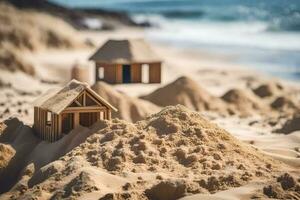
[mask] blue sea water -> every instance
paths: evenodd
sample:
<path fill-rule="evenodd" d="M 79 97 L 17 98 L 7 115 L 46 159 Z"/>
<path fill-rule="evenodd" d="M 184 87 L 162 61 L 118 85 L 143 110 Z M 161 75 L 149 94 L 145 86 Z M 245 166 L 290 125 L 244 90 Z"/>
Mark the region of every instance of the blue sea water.
<path fill-rule="evenodd" d="M 69 7 L 102 8 L 112 10 L 128 12 L 136 21 L 141 21 L 148 20 L 157 26 L 148 30 L 147 35 L 149 39 L 163 42 L 185 48 L 193 48 L 229 56 L 236 62 L 262 71 L 272 75 L 292 80 L 300 81 L 300 0 L 100 0 L 51 0 Z"/>

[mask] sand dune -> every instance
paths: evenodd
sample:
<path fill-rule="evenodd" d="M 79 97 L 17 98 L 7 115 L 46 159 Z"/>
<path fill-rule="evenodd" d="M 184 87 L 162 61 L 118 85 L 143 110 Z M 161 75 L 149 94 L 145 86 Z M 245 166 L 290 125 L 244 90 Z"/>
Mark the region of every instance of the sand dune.
<path fill-rule="evenodd" d="M 83 41 L 80 41 L 80 38 L 76 38 L 76 36 L 79 37 L 75 30 L 69 25 L 59 18 L 49 15 L 33 11 L 23 11 L 16 8 L 6 3 L 1 2 L 0 7 L 0 20 L 1 24 L 0 39 L 3 43 L 8 43 L 17 49 L 37 50 L 44 47 L 61 48 L 70 48 L 84 45 Z"/>
<path fill-rule="evenodd" d="M 197 111 L 208 111 L 206 110 L 215 111 L 221 113 L 226 113 L 227 109 L 226 105 L 223 101 L 218 98 L 213 96 L 207 91 L 204 88 L 200 87 L 198 83 L 188 77 L 184 76 L 179 78 L 173 82 L 163 87 L 158 89 L 151 93 L 145 96 L 142 96 L 141 98 L 152 102 L 157 105 L 162 106 L 175 105 L 180 104 Z"/>
<path fill-rule="evenodd" d="M 150 101 L 157 105 L 162 106 L 175 105 L 180 104 L 197 111 L 212 111 L 217 113 L 222 114 L 238 115 L 242 117 L 248 117 L 254 115 L 264 115 L 272 113 L 270 107 L 269 102 L 256 96 L 250 89 L 230 89 L 220 98 L 212 95 L 210 92 L 199 86 L 199 84 L 190 78 L 185 76 L 179 78 L 173 82 L 161 88 L 160 88 L 149 94 L 141 97 L 143 99 Z M 283 100 L 276 100 L 272 103 L 273 111 L 277 111 L 282 112 L 282 109 L 289 107 L 290 110 L 295 110 L 295 107 L 293 107 L 293 102 L 290 98 L 286 98 L 286 101 L 278 102 Z M 287 108 L 283 112 L 288 112 Z"/>
<path fill-rule="evenodd" d="M 292 120 L 292 114 L 297 113 L 299 97 L 299 85 L 295 85 L 296 91 L 290 92 L 288 86 L 265 89 L 272 91 L 265 97 L 253 96 L 251 89 L 270 83 L 260 78 L 261 74 L 249 75 L 249 68 L 241 73 L 231 69 L 232 65 L 214 62 L 203 62 L 206 57 L 199 53 L 192 53 L 153 44 L 161 55 L 166 58 L 167 66 L 163 68 L 163 83 L 184 74 L 191 76 L 196 82 L 187 77 L 180 78 L 174 83 L 168 85 L 147 96 L 155 100 L 155 104 L 128 96 L 136 96 L 160 87 L 160 85 L 135 84 L 110 86 L 102 83 L 95 86 L 97 92 L 118 108 L 121 112 L 113 116 L 130 121 L 143 120 L 133 123 L 117 119 L 107 122 L 100 122 L 89 128 L 78 127 L 59 141 L 52 143 L 39 140 L 28 125 L 32 123 L 33 114 L 30 103 L 33 99 L 53 85 L 47 85 L 32 77 L 20 72 L 18 67 L 14 73 L 1 70 L 0 94 L 1 120 L 17 115 L 23 122 L 14 119 L 6 120 L 8 127 L 0 125 L 0 129 L 5 129 L 4 134 L 0 134 L 0 149 L 6 154 L 0 154 L 0 161 L 5 168 L 0 178 L 1 191 L 9 191 L 0 195 L 1 199 L 33 198 L 40 199 L 59 199 L 63 198 L 78 199 L 176 199 L 182 197 L 208 199 L 248 199 L 257 193 L 257 198 L 265 199 L 275 192 L 281 198 L 289 197 L 285 193 L 293 194 L 299 183 L 285 191 L 281 186 L 281 181 L 277 181 L 286 171 L 297 180 L 299 176 L 299 131 L 293 131 L 286 135 L 271 132 L 283 127 L 286 120 Z M 47 62 L 37 62 L 47 78 L 61 77 L 63 81 L 67 81 L 68 66 L 79 57 L 83 60 L 90 53 L 84 49 L 79 52 L 68 49 L 68 51 L 45 51 L 43 55 Z M 179 106 L 166 108 L 162 111 L 149 117 L 146 116 L 161 110 L 156 104 L 167 105 L 182 104 L 195 111 L 213 111 L 203 113 L 228 130 L 231 134 L 206 120 L 198 113 L 187 110 Z M 21 52 L 30 50 L 34 61 L 43 48 L 50 48 L 47 43 L 36 43 L 36 51 L 29 48 L 22 41 L 7 45 L 13 49 L 18 47 Z M 122 38 L 126 36 L 126 29 L 119 32 L 88 33 L 88 37 L 95 37 L 95 41 L 99 44 L 109 37 Z M 230 94 L 227 101 L 218 97 L 232 90 L 237 91 Z M 128 33 L 129 37 L 144 35 L 133 30 Z M 251 114 L 244 119 L 239 116 L 244 109 Z M 52 60 L 47 67 L 53 71 L 44 70 L 44 64 Z M 215 114 L 222 112 L 236 114 L 231 116 Z M 30 38 L 29 42 L 40 41 L 35 38 Z M 262 110 L 267 110 L 266 115 L 261 115 Z M 116 91 L 115 88 L 122 89 L 123 93 Z M 44 15 L 34 14 L 42 19 Z M 219 65 L 220 70 L 211 67 Z M 284 180 L 290 180 L 289 176 L 285 176 Z M 33 32 L 34 37 L 40 35 Z M 268 189 L 264 194 L 264 186 Z M 30 35 L 30 25 L 28 30 Z"/>
<path fill-rule="evenodd" d="M 298 199 L 300 198 L 299 191 L 298 192 L 300 182 L 297 175 L 291 175 L 287 173 L 284 173 L 270 181 L 268 184 L 260 182 L 252 183 L 246 185 L 238 188 L 235 188 L 224 191 L 222 191 L 212 195 L 198 194 L 185 197 L 180 200 L 195 200 L 199 199 L 210 200 L 228 200 L 251 199 Z"/>
<path fill-rule="evenodd" d="M 266 82 L 268 83 L 264 83 L 253 90 L 254 93 L 258 96 L 262 98 L 273 96 L 277 95 L 282 92 L 284 88 L 283 87 L 280 83 L 276 82 Z"/>
<path fill-rule="evenodd" d="M 92 86 L 92 89 L 98 93 L 98 94 L 109 102 L 113 105 L 118 109 L 118 112 L 111 113 L 113 117 L 116 117 L 131 122 L 135 122 L 143 119 L 149 115 L 159 111 L 161 108 L 150 102 L 140 99 L 132 97 L 129 96 L 123 93 L 121 93 L 117 91 L 112 87 L 108 84 L 103 82 L 97 82 L 96 84 Z"/>
<path fill-rule="evenodd" d="M 280 96 L 276 98 L 272 101 L 270 106 L 274 109 L 280 112 L 285 113 L 296 113 L 300 111 L 300 105 L 297 105 L 295 98 L 287 97 L 288 95 L 285 96 Z"/>
<path fill-rule="evenodd" d="M 270 180 L 271 176 L 280 173 L 285 166 L 265 155 L 256 149 L 240 142 L 224 130 L 204 119 L 200 114 L 191 111 L 181 106 L 174 107 L 166 107 L 162 111 L 134 124 L 120 120 L 104 121 L 96 124 L 88 130 L 77 129 L 56 143 L 49 144 L 45 142 L 39 142 L 35 145 L 27 148 L 31 149 L 26 160 L 27 164 L 22 165 L 24 169 L 19 181 L 15 185 L 4 197 L 24 198 L 30 196 L 37 198 L 50 198 L 57 199 L 61 198 L 92 199 L 111 199 L 175 199 L 197 193 L 213 193 L 233 187 L 238 187 L 255 180 Z M 8 123 L 8 128 L 11 132 L 6 135 L 1 141 L 16 143 L 19 138 L 26 136 L 22 133 L 16 134 Z M 64 156 L 58 159 L 58 155 L 65 154 Z M 32 162 L 35 167 L 30 167 Z M 228 175 L 229 165 L 231 169 Z M 69 146 L 77 147 L 73 149 Z"/>
<path fill-rule="evenodd" d="M 53 16 L 33 11 L 25 11 L 15 8 L 9 4 L 1 1 L 0 6 L 0 23 L 1 27 L 0 32 L 0 69 L 3 69 L 11 71 L 19 70 L 33 76 L 35 71 L 32 63 L 23 55 L 22 51 L 35 51 L 48 48 L 64 48 L 69 49 L 77 47 L 85 47 L 87 46 L 76 31 L 69 25 L 61 19 Z"/>
<path fill-rule="evenodd" d="M 260 100 L 256 98 L 257 97 L 250 92 L 251 91 L 236 89 L 232 89 L 228 91 L 220 98 L 232 105 L 235 109 L 233 109 L 233 113 L 235 110 L 243 116 L 250 116 L 254 114 L 263 113 L 265 113 L 267 109 L 267 106 L 263 104 Z"/>
<path fill-rule="evenodd" d="M 35 69 L 31 63 L 30 65 L 30 61 L 26 60 L 19 51 L 20 50 L 15 49 L 8 45 L 6 47 L 5 45 L 3 46 L 0 45 L 0 47 L 3 47 L 0 50 L 0 69 L 9 70 L 7 71 L 13 72 L 20 71 L 30 75 L 33 76 L 35 75 Z"/>
<path fill-rule="evenodd" d="M 279 130 L 275 131 L 278 132 L 288 134 L 293 132 L 294 131 L 300 130 L 300 113 L 298 113 L 294 114 L 291 118 L 292 119 L 288 119 Z"/>
<path fill-rule="evenodd" d="M 33 166 L 33 171 L 38 169 L 43 166 L 57 159 L 61 156 L 70 151 L 84 141 L 89 135 L 86 128 L 80 127 L 70 133 L 62 139 L 54 143 L 49 143 L 38 139 L 35 135 L 33 130 L 29 126 L 25 125 L 20 121 L 16 118 L 5 121 L 7 127 L 4 131 L 0 137 L 0 143 L 10 144 L 12 148 L 12 152 L 15 152 L 11 160 L 5 168 L 0 180 L 1 192 L 5 191 L 13 185 L 17 181 L 19 177 L 17 175 L 26 171 L 25 169 L 27 165 L 32 164 Z M 5 148 L 3 153 L 7 152 L 7 148 Z M 15 174 L 17 176 L 11 176 L 11 174 Z M 9 161 L 9 155 L 7 159 Z"/>

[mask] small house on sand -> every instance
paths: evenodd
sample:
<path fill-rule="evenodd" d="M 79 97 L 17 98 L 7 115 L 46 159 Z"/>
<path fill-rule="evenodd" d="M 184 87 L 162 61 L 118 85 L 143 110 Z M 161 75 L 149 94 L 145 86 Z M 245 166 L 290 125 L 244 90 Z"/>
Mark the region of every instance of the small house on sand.
<path fill-rule="evenodd" d="M 58 140 L 77 126 L 80 125 L 85 127 L 89 127 L 99 120 L 107 120 L 111 119 L 111 111 L 117 111 L 117 109 L 110 104 L 91 89 L 87 83 L 83 83 L 76 80 L 72 80 L 64 87 L 62 89 L 49 91 L 43 96 L 38 99 L 34 102 L 34 128 L 37 134 L 41 139 L 50 141 L 51 142 Z"/>
<path fill-rule="evenodd" d="M 126 40 L 109 40 L 92 55 L 89 59 L 94 61 L 96 65 L 95 68 L 95 81 L 103 81 L 114 84 L 121 83 L 161 83 L 161 70 L 162 60 L 156 55 L 148 44 L 144 40 L 140 39 L 130 39 Z"/>

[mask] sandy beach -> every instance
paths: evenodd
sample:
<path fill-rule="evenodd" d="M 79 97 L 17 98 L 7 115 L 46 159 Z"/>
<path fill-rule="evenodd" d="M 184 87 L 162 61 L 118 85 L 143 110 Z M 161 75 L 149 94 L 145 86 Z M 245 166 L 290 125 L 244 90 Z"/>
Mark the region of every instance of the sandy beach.
<path fill-rule="evenodd" d="M 245 89 L 254 88 L 266 82 L 277 81 L 292 89 L 290 91 L 297 91 L 296 94 L 299 98 L 300 84 L 295 82 L 290 82 L 263 75 L 256 71 L 251 71 L 247 68 L 230 63 L 230 59 L 191 50 L 184 50 L 156 43 L 152 43 L 152 45 L 159 55 L 164 58 L 164 66 L 163 70 L 162 84 L 153 84 L 149 85 L 145 84 L 115 85 L 111 87 L 129 96 L 136 97 L 148 94 L 182 76 L 186 76 L 196 81 L 200 86 L 204 88 L 212 94 L 219 97 L 226 93 L 229 89 Z M 253 141 L 256 145 L 272 152 L 282 152 L 283 156 L 287 156 L 285 151 L 275 151 L 276 148 L 294 151 L 299 143 L 299 136 L 297 133 L 290 135 L 277 135 L 272 133 L 272 127 L 254 127 L 248 124 L 252 121 L 261 121 L 261 116 L 254 115 L 242 120 L 236 117 L 229 117 L 218 119 L 213 119 L 221 124 L 234 135 L 240 139 L 247 142 Z M 37 62 L 43 67 L 41 70 L 41 78 L 43 73 L 48 75 L 51 74 L 58 81 L 63 83 L 68 81 L 65 76 L 70 77 L 71 69 L 75 62 L 81 63 L 88 68 L 92 80 L 94 76 L 93 71 L 93 64 L 87 60 L 95 49 L 87 49 L 89 50 L 63 51 L 44 52 L 35 56 Z M 126 38 L 145 38 L 145 31 L 140 29 L 132 28 L 125 28 L 112 32 L 101 33 L 85 32 L 81 33 L 82 37 L 86 37 L 94 41 L 97 46 L 102 44 L 109 38 L 121 39 Z M 297 152 L 294 152 L 292 157 L 297 157 Z"/>
<path fill-rule="evenodd" d="M 0 128 L 0 185 L 6 185 L 1 189 L 0 199 L 22 199 L 30 196 L 40 199 L 147 199 L 246 199 L 257 198 L 300 199 L 300 136 L 299 121 L 300 101 L 300 83 L 272 77 L 232 62 L 232 58 L 193 49 L 181 48 L 153 41 L 147 37 L 147 30 L 142 28 L 122 26 L 116 30 L 98 31 L 75 31 L 71 37 L 91 42 L 93 46 L 79 45 L 73 48 L 42 48 L 34 51 L 18 50 L 35 69 L 35 75 L 33 76 L 21 70 L 10 71 L 4 67 L 0 68 L 0 121 L 2 121 Z M 91 127 L 78 127 L 60 140 L 53 143 L 40 140 L 31 128 L 33 124 L 33 101 L 50 89 L 63 86 L 71 80 L 71 71 L 75 64 L 83 68 L 89 75 L 88 82 L 97 93 L 118 108 L 119 112 L 113 114 L 114 120 L 96 123 Z M 104 83 L 94 84 L 94 63 L 88 60 L 92 53 L 108 39 L 124 39 L 128 38 L 144 38 L 163 60 L 162 84 L 123 84 L 111 85 Z"/>

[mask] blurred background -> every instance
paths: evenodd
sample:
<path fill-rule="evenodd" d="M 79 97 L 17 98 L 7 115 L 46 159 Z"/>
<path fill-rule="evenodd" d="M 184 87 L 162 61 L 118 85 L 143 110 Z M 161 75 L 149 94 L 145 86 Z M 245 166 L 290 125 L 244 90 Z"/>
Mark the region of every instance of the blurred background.
<path fill-rule="evenodd" d="M 245 66 L 257 69 L 269 74 L 287 79 L 300 81 L 300 2 L 297 0 L 274 0 L 270 1 L 266 0 L 103 0 L 99 1 L 93 0 L 51 0 L 51 1 L 70 8 L 88 8 L 92 9 L 99 8 L 112 11 L 125 12 L 137 23 L 148 24 L 152 28 L 148 28 L 146 36 L 150 39 L 169 44 L 182 48 L 192 48 L 219 54 L 228 57 L 233 61 L 239 63 Z M 91 26 L 97 26 L 99 22 L 91 20 L 89 22 Z"/>

